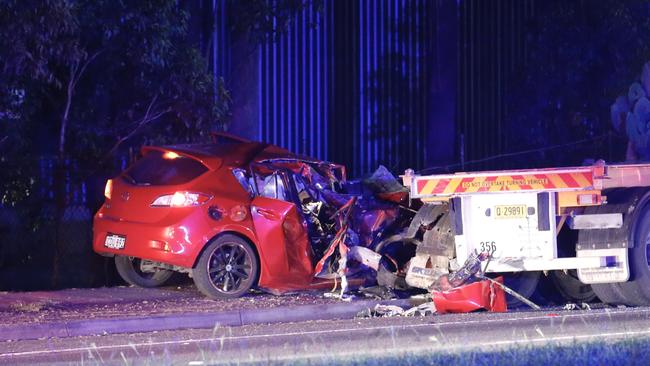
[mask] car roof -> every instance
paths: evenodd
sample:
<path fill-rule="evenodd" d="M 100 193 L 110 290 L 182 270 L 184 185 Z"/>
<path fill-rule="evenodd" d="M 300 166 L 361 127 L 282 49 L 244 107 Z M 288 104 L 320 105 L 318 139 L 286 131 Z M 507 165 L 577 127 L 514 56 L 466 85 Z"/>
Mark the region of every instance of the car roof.
<path fill-rule="evenodd" d="M 258 142 L 224 142 L 222 143 L 188 144 L 164 146 L 160 147 L 152 146 L 146 146 L 142 148 L 143 154 L 150 150 L 168 151 L 172 151 L 181 155 L 198 160 L 211 169 L 216 169 L 223 164 L 228 166 L 237 167 L 245 166 L 252 162 L 278 158 L 295 158 L 299 156 L 287 150 L 274 145 Z"/>

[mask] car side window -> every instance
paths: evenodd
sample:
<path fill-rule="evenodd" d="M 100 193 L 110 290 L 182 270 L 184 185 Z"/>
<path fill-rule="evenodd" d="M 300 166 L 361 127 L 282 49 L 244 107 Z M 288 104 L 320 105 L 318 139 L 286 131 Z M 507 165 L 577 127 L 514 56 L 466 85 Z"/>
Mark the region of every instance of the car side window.
<path fill-rule="evenodd" d="M 287 190 L 281 175 L 277 172 L 273 172 L 273 173 L 265 177 L 260 188 L 260 195 L 264 197 L 273 198 L 286 201 L 288 197 L 287 194 Z"/>
<path fill-rule="evenodd" d="M 270 198 L 287 201 L 290 201 L 290 194 L 287 185 L 286 175 L 280 170 L 274 169 L 273 166 L 261 164 L 251 164 L 251 170 L 250 185 L 254 191 L 255 195 Z"/>
<path fill-rule="evenodd" d="M 248 176 L 245 170 L 241 169 L 233 169 L 232 172 L 235 177 L 241 186 L 248 192 L 250 197 L 252 197 L 255 195 L 253 185 L 252 177 L 248 177 Z"/>

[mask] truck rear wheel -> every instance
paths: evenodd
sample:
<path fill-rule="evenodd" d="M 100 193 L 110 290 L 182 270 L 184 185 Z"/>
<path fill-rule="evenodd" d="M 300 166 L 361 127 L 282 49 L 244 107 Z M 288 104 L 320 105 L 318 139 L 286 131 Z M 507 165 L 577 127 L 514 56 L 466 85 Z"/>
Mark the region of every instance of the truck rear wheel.
<path fill-rule="evenodd" d="M 503 274 L 504 280 L 504 285 L 526 298 L 530 300 L 536 289 L 540 279 L 541 272 L 537 271 L 526 271 L 528 272 L 505 273 Z M 506 294 L 506 300 L 509 308 L 517 308 L 525 305 L 522 301 L 509 294 Z"/>
<path fill-rule="evenodd" d="M 549 276 L 558 293 L 562 296 L 562 298 L 568 301 L 586 303 L 593 301 L 597 297 L 591 285 L 582 283 L 577 277 L 576 270 L 570 270 L 566 272 L 560 271 L 552 271 Z"/>
<path fill-rule="evenodd" d="M 621 304 L 626 304 L 626 300 L 621 293 L 621 289 L 617 288 L 618 284 L 616 283 L 607 283 L 605 284 L 593 284 L 592 287 L 593 290 L 596 295 L 603 303 L 616 305 Z"/>
<path fill-rule="evenodd" d="M 554 296 L 554 301 L 559 303 L 566 302 L 588 303 L 596 300 L 597 297 L 591 285 L 581 282 L 576 269 L 560 270 L 551 271 L 547 277 L 552 287 L 552 293 L 546 296 Z M 576 257 L 576 243 L 578 242 L 579 232 L 575 230 L 570 230 L 568 227 L 563 229 L 558 233 L 557 240 L 557 251 L 558 257 Z"/>
<path fill-rule="evenodd" d="M 633 237 L 634 243 L 634 247 L 628 250 L 628 256 L 630 272 L 630 280 L 627 282 L 617 283 L 614 290 L 618 290 L 624 298 L 625 304 L 639 306 L 650 305 L 650 202 L 643 206 L 634 226 L 634 233 Z"/>
<path fill-rule="evenodd" d="M 608 213 L 619 212 L 624 214 L 624 229 L 627 223 L 632 223 L 629 227 L 630 233 L 625 233 L 632 244 L 628 251 L 628 257 L 630 276 L 628 282 L 597 284 L 591 285 L 595 293 L 604 303 L 640 306 L 645 305 L 650 305 L 650 194 L 647 189 L 618 189 L 607 192 L 609 205 L 587 208 L 584 213 Z M 591 244 L 587 241 L 581 244 Z"/>

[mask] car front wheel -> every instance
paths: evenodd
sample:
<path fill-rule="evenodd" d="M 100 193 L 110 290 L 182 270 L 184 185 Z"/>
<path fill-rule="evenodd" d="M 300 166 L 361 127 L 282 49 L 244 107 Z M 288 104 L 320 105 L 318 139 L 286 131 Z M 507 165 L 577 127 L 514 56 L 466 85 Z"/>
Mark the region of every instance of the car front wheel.
<path fill-rule="evenodd" d="M 162 286 L 174 273 L 173 271 L 164 269 L 157 269 L 152 272 L 143 272 L 141 266 L 142 260 L 138 258 L 123 256 L 116 256 L 115 259 L 116 268 L 122 279 L 131 285 L 148 288 Z"/>
<path fill-rule="evenodd" d="M 234 235 L 226 234 L 209 243 L 199 258 L 197 265 L 193 270 L 193 278 L 196 286 L 201 292 L 212 299 L 229 298 L 239 297 L 249 291 L 256 283 L 259 270 L 259 264 L 254 249 L 246 240 Z"/>

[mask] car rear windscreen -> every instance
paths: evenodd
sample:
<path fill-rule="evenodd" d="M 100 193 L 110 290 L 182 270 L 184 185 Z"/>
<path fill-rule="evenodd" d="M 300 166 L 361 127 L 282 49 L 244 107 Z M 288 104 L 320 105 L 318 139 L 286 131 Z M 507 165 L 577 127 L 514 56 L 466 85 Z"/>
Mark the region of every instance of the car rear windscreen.
<path fill-rule="evenodd" d="M 206 172 L 207 168 L 202 164 L 196 160 L 171 153 L 165 153 L 155 150 L 148 152 L 140 159 L 133 164 L 125 173 L 126 178 L 133 183 L 139 185 L 174 185 L 186 183 Z"/>

